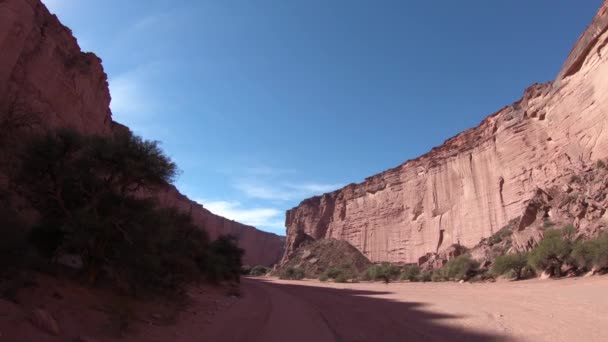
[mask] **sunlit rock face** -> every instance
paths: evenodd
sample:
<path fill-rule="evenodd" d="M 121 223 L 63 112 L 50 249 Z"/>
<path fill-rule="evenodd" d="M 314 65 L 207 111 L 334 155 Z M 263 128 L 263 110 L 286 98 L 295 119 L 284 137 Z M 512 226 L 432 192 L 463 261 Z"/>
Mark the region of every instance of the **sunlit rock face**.
<path fill-rule="evenodd" d="M 99 58 L 92 53 L 83 53 L 69 29 L 60 23 L 39 0 L 0 0 L 0 115 L 18 114 L 22 117 L 35 117 L 42 128 L 72 128 L 84 134 L 107 135 L 125 126 L 113 122 L 109 104 L 111 99 L 106 75 Z M 171 185 L 152 195 L 158 198 L 161 204 L 176 207 L 191 213 L 196 224 L 208 231 L 213 238 L 221 234 L 232 234 L 239 238 L 240 246 L 246 250 L 244 262 L 250 264 L 272 264 L 280 259 L 283 252 L 283 238 L 215 215 L 181 194 Z M 4 178 L 0 171 L 0 182 Z"/>
<path fill-rule="evenodd" d="M 414 262 L 427 253 L 441 251 L 456 243 L 471 247 L 522 214 L 539 189 L 553 188 L 566 177 L 608 156 L 608 2 L 605 1 L 591 24 L 579 39 L 555 81 L 544 84 L 535 84 L 526 89 L 521 100 L 490 115 L 476 127 L 463 132 L 422 156 L 394 168 L 368 178 L 362 183 L 349 185 L 334 192 L 305 200 L 286 214 L 287 235 L 285 261 L 298 245 L 297 237 L 303 233 L 315 239 L 330 238 L 347 240 L 373 261 Z"/>

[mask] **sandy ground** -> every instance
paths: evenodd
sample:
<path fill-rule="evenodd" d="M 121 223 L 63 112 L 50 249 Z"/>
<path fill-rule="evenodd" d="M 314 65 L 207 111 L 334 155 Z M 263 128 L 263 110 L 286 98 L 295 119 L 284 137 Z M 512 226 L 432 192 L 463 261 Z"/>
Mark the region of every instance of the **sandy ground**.
<path fill-rule="evenodd" d="M 236 305 L 220 314 L 205 335 L 211 341 L 414 341 L 608 341 L 608 277 L 599 277 L 541 281 L 537 280 L 475 284 L 443 283 L 392 283 L 387 285 L 379 283 L 338 284 L 313 281 L 284 281 L 260 278 L 244 280 L 245 297 Z"/>
<path fill-rule="evenodd" d="M 243 278 L 241 299 L 227 297 L 222 289 L 205 287 L 191 289 L 191 304 L 177 315 L 175 322 L 164 323 L 155 316 L 172 313 L 172 309 L 156 303 L 143 308 L 132 331 L 122 337 L 110 334 L 107 328 L 107 314 L 100 309 L 107 300 L 102 294 L 54 280 L 46 281 L 45 285 L 22 294 L 20 306 L 0 300 L 0 342 L 41 341 L 75 341 L 76 337 L 93 337 L 88 341 L 169 341 L 176 342 L 205 341 L 246 342 L 353 341 L 608 341 L 608 276 L 542 281 L 538 280 L 474 284 L 444 283 L 368 283 L 346 284 L 324 283 L 312 280 L 288 281 L 266 278 Z M 61 336 L 51 336 L 32 326 L 27 319 L 28 309 L 42 304 L 57 319 L 62 331 Z"/>

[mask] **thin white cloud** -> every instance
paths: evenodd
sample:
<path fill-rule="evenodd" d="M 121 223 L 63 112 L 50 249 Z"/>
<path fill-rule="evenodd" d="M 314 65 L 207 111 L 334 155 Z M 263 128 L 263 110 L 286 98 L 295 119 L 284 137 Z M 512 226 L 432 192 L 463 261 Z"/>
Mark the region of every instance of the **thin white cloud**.
<path fill-rule="evenodd" d="M 342 187 L 342 184 L 333 184 L 311 183 L 296 184 L 292 183 L 286 183 L 285 186 L 289 188 L 307 193 L 324 193 L 333 191 Z"/>
<path fill-rule="evenodd" d="M 302 199 L 314 195 L 318 195 L 335 190 L 341 187 L 341 184 L 304 183 L 284 183 L 280 184 L 272 183 L 263 183 L 256 180 L 243 180 L 236 183 L 234 187 L 249 197 L 258 199 L 284 201 Z"/>
<path fill-rule="evenodd" d="M 222 216 L 235 221 L 260 228 L 284 229 L 283 212 L 274 208 L 245 208 L 241 203 L 233 201 L 216 201 L 196 200 L 196 201 L 215 214 Z"/>
<path fill-rule="evenodd" d="M 247 196 L 253 198 L 269 200 L 278 200 L 285 201 L 293 199 L 294 194 L 287 191 L 282 190 L 275 187 L 263 184 L 257 184 L 253 182 L 246 181 L 242 181 L 235 184 L 235 188 L 242 192 Z"/>

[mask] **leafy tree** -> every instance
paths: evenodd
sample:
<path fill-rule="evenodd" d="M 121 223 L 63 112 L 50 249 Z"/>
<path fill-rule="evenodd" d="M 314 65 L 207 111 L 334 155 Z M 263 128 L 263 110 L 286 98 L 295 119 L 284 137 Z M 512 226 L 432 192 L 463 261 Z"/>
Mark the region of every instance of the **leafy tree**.
<path fill-rule="evenodd" d="M 176 165 L 164 155 L 157 142 L 144 140 L 127 132 L 108 137 L 85 137 L 72 131 L 62 130 L 34 138 L 24 150 L 24 157 L 19 174 L 14 177 L 21 193 L 41 213 L 41 221 L 32 229 L 31 240 L 42 254 L 51 258 L 67 252 L 81 256 L 84 263 L 84 272 L 91 283 L 95 282 L 102 273 L 114 282 L 132 293 L 178 291 L 183 284 L 203 277 L 215 281 L 239 279 L 243 251 L 239 248 L 234 237 L 222 236 L 212 243 L 205 232 L 194 225 L 189 216 L 172 209 L 160 209 L 153 200 L 141 196 L 172 181 L 177 173 Z"/>

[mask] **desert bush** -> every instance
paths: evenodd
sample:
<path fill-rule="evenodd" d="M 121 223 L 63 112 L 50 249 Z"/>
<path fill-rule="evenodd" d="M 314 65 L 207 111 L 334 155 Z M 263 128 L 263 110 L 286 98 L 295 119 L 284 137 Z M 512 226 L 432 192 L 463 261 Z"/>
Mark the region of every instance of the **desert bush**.
<path fill-rule="evenodd" d="M 223 280 L 232 280 L 238 282 L 240 281 L 240 274 L 241 262 L 244 250 L 238 247 L 237 241 L 235 237 L 230 235 L 223 235 L 219 237 L 209 245 L 208 259 L 206 268 L 207 278 L 212 281 L 215 282 Z"/>
<path fill-rule="evenodd" d="M 419 278 L 421 272 L 420 268 L 416 265 L 412 265 L 410 266 L 406 266 L 403 271 L 401 275 L 401 280 L 408 280 L 412 282 L 417 281 L 418 281 L 418 276 Z"/>
<path fill-rule="evenodd" d="M 241 268 L 241 275 L 249 275 L 251 273 L 252 267 L 249 265 L 243 265 Z"/>
<path fill-rule="evenodd" d="M 303 270 L 299 268 L 290 267 L 280 272 L 279 277 L 280 279 L 289 280 L 299 280 L 304 279 L 305 275 L 305 274 Z"/>
<path fill-rule="evenodd" d="M 354 278 L 354 272 L 348 267 L 332 267 L 323 272 L 321 276 L 326 280 L 332 279 L 336 282 L 345 282 Z"/>
<path fill-rule="evenodd" d="M 608 268 L 608 232 L 604 232 L 600 237 L 594 240 L 584 241 L 578 241 L 574 246 L 571 253 L 572 259 L 577 267 L 581 269 L 591 270 L 592 268 L 601 269 Z"/>
<path fill-rule="evenodd" d="M 267 267 L 262 265 L 256 265 L 256 266 L 252 268 L 250 273 L 249 274 L 253 276 L 263 276 L 270 272 L 270 268 Z"/>
<path fill-rule="evenodd" d="M 479 263 L 473 260 L 467 254 L 461 255 L 447 262 L 442 269 L 444 270 L 444 275 L 449 279 L 455 279 L 457 280 L 466 279 L 471 276 L 471 275 L 479 265 Z"/>
<path fill-rule="evenodd" d="M 439 269 L 435 269 L 431 274 L 431 281 L 436 282 L 440 282 L 449 280 L 449 278 L 447 275 L 446 269 L 445 268 L 441 268 Z"/>
<path fill-rule="evenodd" d="M 322 282 L 325 282 L 329 280 L 328 276 L 324 273 L 319 276 L 319 280 Z"/>
<path fill-rule="evenodd" d="M 339 283 L 346 283 L 348 281 L 348 277 L 343 273 L 339 273 L 334 279 L 334 282 Z"/>
<path fill-rule="evenodd" d="M 545 219 L 543 223 L 543 228 L 549 228 L 555 226 L 555 223 L 548 219 Z"/>
<path fill-rule="evenodd" d="M 512 230 L 508 227 L 503 227 L 503 228 L 499 230 L 489 237 L 488 241 L 490 245 L 493 245 L 499 243 L 508 238 L 512 235 Z"/>
<path fill-rule="evenodd" d="M 566 227 L 566 229 L 560 230 L 552 230 L 546 231 L 544 237 L 539 243 L 529 254 L 528 261 L 531 266 L 535 268 L 537 272 L 547 271 L 553 275 L 559 275 L 561 266 L 569 259 L 573 244 L 569 237 L 573 234 L 571 228 Z"/>
<path fill-rule="evenodd" d="M 392 265 L 386 262 L 379 265 L 375 265 L 371 266 L 364 272 L 363 277 L 366 280 L 376 281 L 381 280 L 385 282 L 389 282 L 391 280 L 395 280 L 399 277 L 400 271 L 399 267 Z"/>
<path fill-rule="evenodd" d="M 427 282 L 432 281 L 432 273 L 427 271 L 424 271 L 420 273 L 417 278 L 417 281 L 423 282 Z"/>
<path fill-rule="evenodd" d="M 602 169 L 606 168 L 606 165 L 604 161 L 602 160 L 598 160 L 596 163 L 597 168 L 601 168 Z"/>
<path fill-rule="evenodd" d="M 510 254 L 499 256 L 496 258 L 492 266 L 492 273 L 496 275 L 502 275 L 508 272 L 513 272 L 516 279 L 522 278 L 523 272 L 528 263 L 528 258 L 527 254 L 522 253 L 518 254 Z"/>

